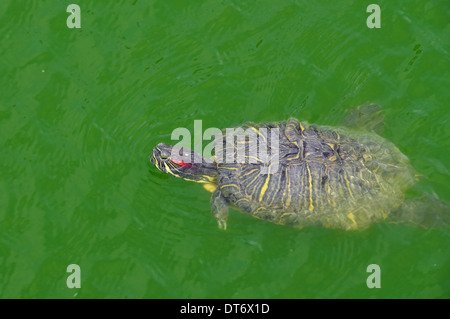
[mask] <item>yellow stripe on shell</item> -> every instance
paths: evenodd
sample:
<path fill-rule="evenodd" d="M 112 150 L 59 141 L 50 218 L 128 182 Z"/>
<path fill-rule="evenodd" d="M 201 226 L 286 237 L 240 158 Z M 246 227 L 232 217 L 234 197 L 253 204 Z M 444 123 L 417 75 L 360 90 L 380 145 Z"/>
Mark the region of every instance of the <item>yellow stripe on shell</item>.
<path fill-rule="evenodd" d="M 349 213 L 347 216 L 354 224 L 355 227 L 353 228 L 357 229 L 358 226 L 356 221 L 355 221 L 353 213 Z"/>
<path fill-rule="evenodd" d="M 268 187 L 268 185 L 270 178 L 270 165 L 268 168 L 268 172 L 264 185 L 262 187 L 259 198 L 259 202 L 261 202 L 266 191 Z"/>
<path fill-rule="evenodd" d="M 225 185 L 220 185 L 220 189 L 222 189 L 226 187 L 234 187 L 238 189 L 240 188 L 235 184 L 227 184 Z"/>
<path fill-rule="evenodd" d="M 300 121 L 299 123 L 301 130 L 301 132 L 299 133 L 303 134 L 303 132 L 305 129 L 302 125 L 302 124 Z"/>
<path fill-rule="evenodd" d="M 347 187 L 351 196 L 353 200 L 355 199 L 353 195 L 350 187 L 349 182 L 347 175 L 347 174 L 344 170 L 344 178 L 346 182 Z"/>
<path fill-rule="evenodd" d="M 288 208 L 290 206 L 291 200 L 290 182 L 290 169 L 289 165 L 286 169 L 286 173 L 287 187 L 286 186 L 287 192 L 287 198 L 285 203 L 285 207 Z"/>
<path fill-rule="evenodd" d="M 242 175 L 240 175 L 241 178 L 251 174 L 252 173 L 258 170 L 259 169 L 252 169 L 252 170 Z"/>
<path fill-rule="evenodd" d="M 307 172 L 308 170 L 309 186 L 309 199 L 310 201 L 309 210 L 312 212 L 314 209 L 312 197 L 312 178 L 310 170 L 308 164 L 306 164 Z"/>

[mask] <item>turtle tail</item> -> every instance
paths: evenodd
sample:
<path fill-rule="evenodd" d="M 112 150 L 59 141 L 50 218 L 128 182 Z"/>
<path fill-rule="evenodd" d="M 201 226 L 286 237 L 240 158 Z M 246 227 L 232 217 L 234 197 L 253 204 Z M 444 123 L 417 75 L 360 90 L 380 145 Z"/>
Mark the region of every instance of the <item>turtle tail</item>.
<path fill-rule="evenodd" d="M 398 210 L 389 215 L 387 219 L 388 222 L 409 226 L 413 226 L 425 228 L 446 228 L 450 227 L 450 205 L 438 199 L 437 197 L 428 195 L 417 199 L 411 199 L 406 201 L 400 206 Z"/>

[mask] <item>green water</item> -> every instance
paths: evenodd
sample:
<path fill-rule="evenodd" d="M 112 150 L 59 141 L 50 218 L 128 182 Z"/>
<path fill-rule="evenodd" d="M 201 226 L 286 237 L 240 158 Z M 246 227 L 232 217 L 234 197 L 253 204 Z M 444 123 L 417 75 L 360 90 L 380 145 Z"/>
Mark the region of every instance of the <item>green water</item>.
<path fill-rule="evenodd" d="M 385 137 L 394 142 L 424 177 L 411 194 L 433 194 L 450 203 L 450 135 L 449 94 L 450 7 L 448 1 L 377 1 L 381 8 L 381 29 L 369 29 L 366 24 L 368 1 L 141 1 L 53 1 L 0 1 L 0 152 L 0 298 L 421 298 L 450 298 L 450 229 L 422 229 L 381 223 L 359 233 L 313 228 L 296 230 L 261 221 L 232 210 L 227 231 L 220 231 L 210 214 L 209 195 L 202 187 L 158 172 L 149 162 L 150 151 L 159 142 L 171 143 L 171 131 L 180 126 L 192 130 L 195 118 L 203 121 L 203 127 L 232 127 L 249 120 L 257 122 L 284 120 L 292 116 L 316 124 L 339 125 L 350 107 L 370 101 L 382 105 L 385 116 Z M 66 6 L 75 2 L 81 7 L 81 29 L 68 29 Z M 81 288 L 69 289 L 66 284 L 68 264 L 78 264 L 81 269 Z M 379 264 L 381 271 L 381 289 L 366 287 L 368 264 Z"/>

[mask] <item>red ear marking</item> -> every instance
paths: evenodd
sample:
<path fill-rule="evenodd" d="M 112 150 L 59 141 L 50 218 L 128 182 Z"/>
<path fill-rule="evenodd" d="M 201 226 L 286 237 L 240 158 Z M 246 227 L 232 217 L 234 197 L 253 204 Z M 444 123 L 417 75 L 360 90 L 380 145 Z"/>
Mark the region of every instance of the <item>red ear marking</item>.
<path fill-rule="evenodd" d="M 192 165 L 189 163 L 188 163 L 181 161 L 173 159 L 171 159 L 172 162 L 178 165 L 185 167 L 191 167 L 194 165 Z"/>

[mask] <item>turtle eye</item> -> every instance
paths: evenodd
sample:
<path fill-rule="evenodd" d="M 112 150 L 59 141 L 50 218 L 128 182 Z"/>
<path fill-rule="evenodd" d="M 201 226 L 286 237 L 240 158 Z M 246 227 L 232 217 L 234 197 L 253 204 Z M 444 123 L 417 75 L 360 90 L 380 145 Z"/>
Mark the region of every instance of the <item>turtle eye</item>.
<path fill-rule="evenodd" d="M 166 160 L 170 157 L 166 154 L 161 154 L 160 157 L 162 160 Z"/>

